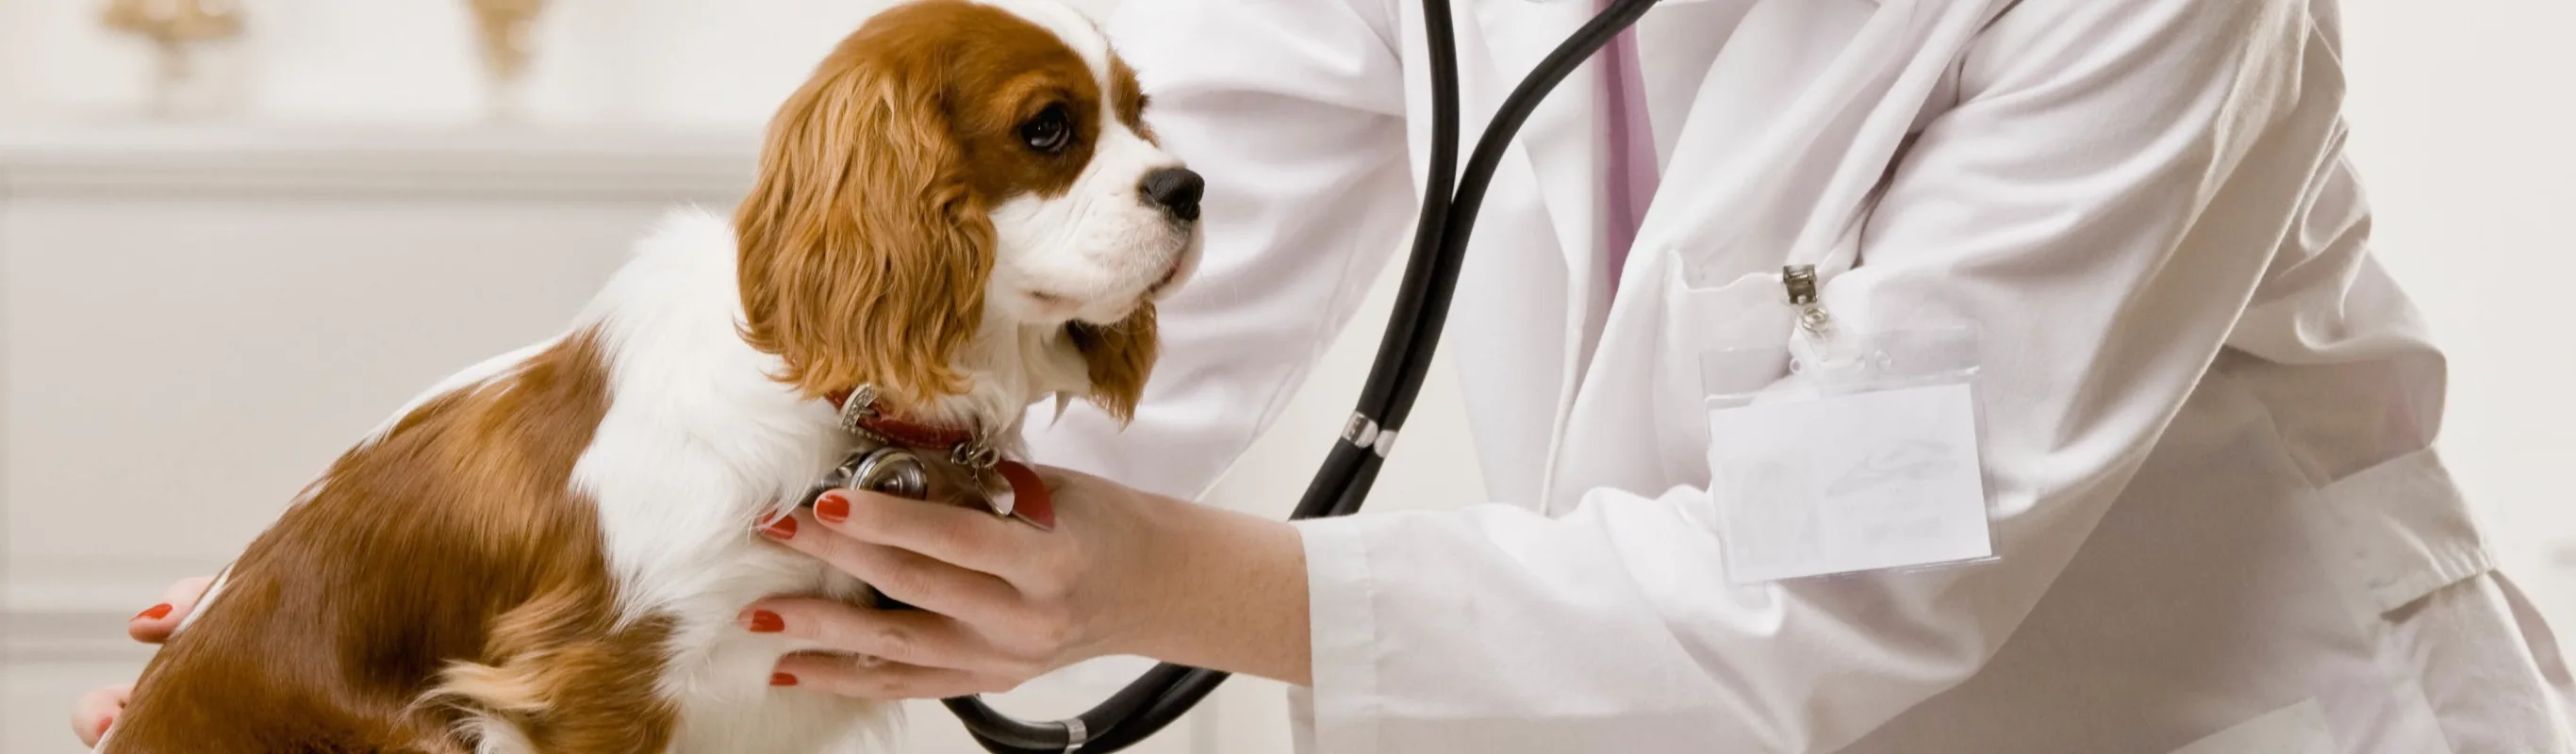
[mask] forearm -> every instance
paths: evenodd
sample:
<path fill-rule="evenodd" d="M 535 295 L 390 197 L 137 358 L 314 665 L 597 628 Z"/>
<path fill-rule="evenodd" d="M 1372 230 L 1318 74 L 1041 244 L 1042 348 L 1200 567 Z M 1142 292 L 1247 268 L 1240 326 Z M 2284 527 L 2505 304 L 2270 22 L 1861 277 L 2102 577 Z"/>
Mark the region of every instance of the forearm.
<path fill-rule="evenodd" d="M 1153 517 L 1154 540 L 1162 543 L 1157 572 L 1138 587 L 1147 591 L 1130 602 L 1138 606 L 1140 620 L 1131 643 L 1118 651 L 1196 667 L 1258 676 L 1300 685 L 1310 685 L 1311 670 L 1308 592 L 1303 545 L 1298 530 L 1287 524 L 1214 507 L 1158 497 Z"/>

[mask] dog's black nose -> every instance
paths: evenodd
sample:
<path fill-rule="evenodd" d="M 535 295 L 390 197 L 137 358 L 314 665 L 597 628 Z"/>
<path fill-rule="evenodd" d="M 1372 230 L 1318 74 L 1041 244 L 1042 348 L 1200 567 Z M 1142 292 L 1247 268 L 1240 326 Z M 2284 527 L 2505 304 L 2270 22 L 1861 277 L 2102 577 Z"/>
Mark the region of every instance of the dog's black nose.
<path fill-rule="evenodd" d="M 1193 171 L 1183 168 L 1163 168 L 1148 173 L 1140 183 L 1139 189 L 1143 196 L 1176 218 L 1185 221 L 1195 221 L 1199 215 L 1199 206 L 1205 185 L 1203 178 Z"/>

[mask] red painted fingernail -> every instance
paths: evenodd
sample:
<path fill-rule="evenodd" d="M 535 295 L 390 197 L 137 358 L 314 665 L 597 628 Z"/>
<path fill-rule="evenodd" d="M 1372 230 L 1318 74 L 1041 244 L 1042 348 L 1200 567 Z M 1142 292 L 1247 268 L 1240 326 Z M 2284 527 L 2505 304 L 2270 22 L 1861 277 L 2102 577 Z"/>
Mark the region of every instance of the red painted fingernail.
<path fill-rule="evenodd" d="M 754 609 L 747 612 L 743 623 L 752 633 L 776 633 L 784 630 L 783 619 L 778 615 L 770 611 Z"/>
<path fill-rule="evenodd" d="M 172 605 L 164 603 L 156 605 L 138 614 L 134 620 L 158 620 L 167 616 L 173 609 Z"/>
<path fill-rule="evenodd" d="M 849 499 L 836 492 L 823 494 L 813 506 L 815 518 L 826 522 L 839 523 L 847 520 L 849 513 Z"/>
<path fill-rule="evenodd" d="M 798 684 L 798 680 L 794 675 L 781 672 L 774 672 L 769 683 L 773 686 L 794 686 Z"/>
<path fill-rule="evenodd" d="M 792 539 L 797 530 L 797 521 L 791 516 L 782 516 L 776 521 L 763 528 L 761 533 L 772 538 L 782 540 Z"/>

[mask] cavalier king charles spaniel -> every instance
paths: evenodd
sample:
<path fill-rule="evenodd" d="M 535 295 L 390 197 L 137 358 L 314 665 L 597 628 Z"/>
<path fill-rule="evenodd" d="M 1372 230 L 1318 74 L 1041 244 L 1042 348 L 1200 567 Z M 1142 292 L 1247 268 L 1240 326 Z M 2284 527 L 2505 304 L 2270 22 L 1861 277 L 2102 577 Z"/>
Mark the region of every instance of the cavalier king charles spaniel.
<path fill-rule="evenodd" d="M 1186 278 L 1198 254 L 1201 179 L 1156 145 L 1138 83 L 1092 20 L 1042 0 L 917 0 L 883 11 L 838 45 L 772 120 L 753 187 L 729 220 L 687 210 L 667 216 L 562 334 L 471 367 L 431 388 L 333 463 L 223 574 L 181 631 L 153 659 L 100 751 L 165 753 L 336 752 L 811 752 L 861 749 L 890 728 L 894 706 L 770 687 L 775 660 L 809 646 L 737 626 L 739 610 L 771 594 L 867 598 L 867 587 L 815 560 L 763 541 L 752 525 L 796 508 L 852 451 L 889 443 L 958 451 L 933 455 L 977 478 L 1022 456 L 1021 422 L 1034 405 L 1084 398 L 1121 417 L 1131 415 L 1156 354 L 1155 302 Z"/>

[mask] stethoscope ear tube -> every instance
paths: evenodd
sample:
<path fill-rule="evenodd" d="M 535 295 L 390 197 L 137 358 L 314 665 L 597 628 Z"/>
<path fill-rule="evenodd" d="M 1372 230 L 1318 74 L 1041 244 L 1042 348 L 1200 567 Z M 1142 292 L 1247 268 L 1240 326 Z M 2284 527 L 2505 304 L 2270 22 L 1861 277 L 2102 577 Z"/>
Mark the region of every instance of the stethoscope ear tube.
<path fill-rule="evenodd" d="M 1587 59 L 1645 13 L 1657 0 L 1617 0 L 1558 46 L 1504 100 L 1480 138 L 1463 174 L 1457 170 L 1458 114 L 1455 36 L 1448 0 L 1423 0 L 1423 17 L 1433 84 L 1433 129 L 1429 175 L 1415 237 L 1390 322 L 1354 413 L 1351 428 L 1334 444 L 1290 517 L 1300 519 L 1347 515 L 1359 510 L 1383 465 L 1392 438 L 1410 412 L 1428 372 L 1454 291 L 1472 226 L 1506 148 L 1546 94 Z M 973 696 L 943 700 L 982 747 L 996 754 L 1118 751 L 1150 737 L 1181 717 L 1229 676 L 1224 672 L 1161 663 L 1101 704 L 1073 719 L 1032 723 L 1003 715 Z"/>

